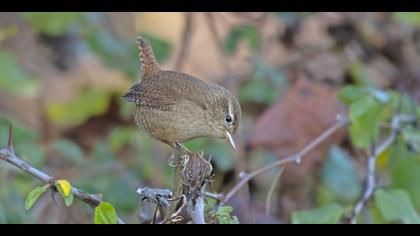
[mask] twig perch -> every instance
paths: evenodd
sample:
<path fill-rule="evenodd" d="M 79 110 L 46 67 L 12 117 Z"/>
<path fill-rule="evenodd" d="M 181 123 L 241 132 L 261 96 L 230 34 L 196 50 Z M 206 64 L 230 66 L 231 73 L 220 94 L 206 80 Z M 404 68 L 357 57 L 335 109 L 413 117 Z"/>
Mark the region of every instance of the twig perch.
<path fill-rule="evenodd" d="M 172 199 L 178 199 L 182 198 L 183 200 L 181 207 L 179 207 L 179 202 L 174 200 L 169 209 L 165 222 L 175 222 L 171 219 L 185 215 L 187 220 L 191 220 L 195 224 L 205 224 L 205 213 L 204 211 L 205 207 L 204 200 L 206 187 L 211 178 L 212 170 L 211 163 L 204 159 L 203 153 L 193 153 L 181 145 L 181 148 L 175 151 L 174 157 L 176 165 L 174 186 Z"/>
<path fill-rule="evenodd" d="M 12 143 L 12 129 L 10 125 L 9 131 L 8 142 L 7 146 L 0 150 L 0 159 L 5 161 L 11 164 L 21 170 L 37 178 L 43 182 L 52 185 L 57 178 L 51 176 L 35 168 L 17 156 L 14 151 Z M 72 186 L 72 192 L 75 197 L 76 198 L 84 202 L 93 208 L 99 205 L 102 201 L 101 195 L 95 194 L 89 194 L 82 190 Z M 118 218 L 118 224 L 124 224 L 124 221 Z"/>

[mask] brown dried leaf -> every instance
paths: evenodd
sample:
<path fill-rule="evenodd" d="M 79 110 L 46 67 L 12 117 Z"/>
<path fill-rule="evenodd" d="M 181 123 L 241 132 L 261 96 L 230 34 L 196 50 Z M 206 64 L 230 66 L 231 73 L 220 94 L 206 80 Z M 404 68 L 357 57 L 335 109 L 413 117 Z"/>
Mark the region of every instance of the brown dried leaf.
<path fill-rule="evenodd" d="M 249 140 L 249 144 L 251 148 L 263 147 L 271 149 L 280 156 L 289 155 L 297 151 L 302 148 L 335 122 L 336 115 L 342 111 L 343 109 L 336 97 L 336 90 L 320 83 L 316 83 L 309 81 L 303 73 L 299 73 L 297 81 L 276 104 L 261 115 L 257 121 L 255 128 Z M 329 144 L 338 141 L 337 136 L 329 139 L 324 143 Z"/>

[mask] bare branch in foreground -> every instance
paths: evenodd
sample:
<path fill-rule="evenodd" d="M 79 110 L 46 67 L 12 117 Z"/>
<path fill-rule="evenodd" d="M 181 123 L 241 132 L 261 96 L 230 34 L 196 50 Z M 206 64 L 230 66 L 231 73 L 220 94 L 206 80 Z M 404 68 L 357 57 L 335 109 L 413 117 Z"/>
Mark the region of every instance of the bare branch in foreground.
<path fill-rule="evenodd" d="M 16 156 L 12 146 L 12 129 L 10 125 L 8 141 L 7 147 L 0 149 L 0 160 L 3 160 L 11 164 L 21 170 L 37 178 L 43 182 L 54 186 L 54 183 L 58 178 L 53 177 L 35 168 L 17 156 Z M 97 195 L 87 193 L 82 190 L 72 186 L 72 192 L 75 197 L 80 200 L 84 202 L 93 208 L 99 205 L 102 201 L 101 195 L 95 194 Z M 124 220 L 123 222 L 119 217 L 117 222 L 120 224 L 124 224 Z"/>
<path fill-rule="evenodd" d="M 356 224 L 358 217 L 372 196 L 376 187 L 375 174 L 376 176 L 376 162 L 380 154 L 386 150 L 396 139 L 398 132 L 400 128 L 400 124 L 406 122 L 411 122 L 415 121 L 415 117 L 407 115 L 396 115 L 392 118 L 391 125 L 391 131 L 388 137 L 378 146 L 374 149 L 372 154 L 367 159 L 367 172 L 366 187 L 363 194 L 361 198 L 354 207 L 353 212 L 351 219 L 351 224 Z"/>

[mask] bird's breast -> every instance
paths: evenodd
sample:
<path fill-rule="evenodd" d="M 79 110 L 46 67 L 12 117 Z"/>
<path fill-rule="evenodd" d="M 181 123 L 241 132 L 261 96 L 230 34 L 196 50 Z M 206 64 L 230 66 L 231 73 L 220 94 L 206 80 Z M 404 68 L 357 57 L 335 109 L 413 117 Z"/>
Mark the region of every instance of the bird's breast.
<path fill-rule="evenodd" d="M 187 100 L 181 100 L 166 110 L 157 109 L 141 106 L 136 106 L 134 114 L 137 125 L 147 133 L 153 137 L 158 139 L 172 142 L 173 141 L 183 142 L 197 137 L 208 136 L 211 128 L 208 124 L 208 117 L 205 110 L 203 109 L 195 103 Z"/>

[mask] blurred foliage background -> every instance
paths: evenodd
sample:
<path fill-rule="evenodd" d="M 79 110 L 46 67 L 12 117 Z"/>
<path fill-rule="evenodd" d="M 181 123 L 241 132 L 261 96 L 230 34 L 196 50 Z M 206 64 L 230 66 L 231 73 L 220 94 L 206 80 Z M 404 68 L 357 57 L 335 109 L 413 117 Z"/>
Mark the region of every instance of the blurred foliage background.
<path fill-rule="evenodd" d="M 138 222 L 140 203 L 135 189 L 140 186 L 171 188 L 173 180 L 173 169 L 166 164 L 171 150 L 137 130 L 131 117 L 132 105 L 122 102 L 120 97 L 139 77 L 139 61 L 135 38 L 141 33 L 150 40 L 158 60 L 164 69 L 179 70 L 193 75 L 205 81 L 224 85 L 237 95 L 241 103 L 243 116 L 237 136 L 239 152 L 235 154 L 224 140 L 199 139 L 186 143 L 189 148 L 211 156 L 215 171 L 215 179 L 211 186 L 211 192 L 225 192 L 236 182 L 240 171 L 250 171 L 296 152 L 334 123 L 337 114 L 346 114 L 349 109 L 357 109 L 359 116 L 354 115 L 351 121 L 358 121 L 349 130 L 343 129 L 306 157 L 301 165 L 290 165 L 284 170 L 267 215 L 265 207 L 267 192 L 276 172 L 272 171 L 255 179 L 229 203 L 241 223 L 296 223 L 317 220 L 330 223 L 343 222 L 362 193 L 366 176 L 366 160 L 372 140 L 377 143 L 379 127 L 383 124 L 376 117 L 390 117 L 380 103 L 396 97 L 403 101 L 403 111 L 420 116 L 420 13 L 0 13 L 0 145 L 6 145 L 8 124 L 13 123 L 15 149 L 18 155 L 36 167 L 54 176 L 70 180 L 73 185 L 92 193 L 102 193 L 105 201 L 111 202 L 126 222 Z M 379 190 L 358 221 L 363 223 L 420 222 L 420 132 L 417 124 L 405 128 L 400 138 L 380 156 L 377 164 L 379 185 L 389 187 Z M 77 200 L 69 209 L 59 201 L 55 205 L 48 193 L 29 211 L 24 210 L 24 200 L 29 191 L 41 183 L 4 162 L 0 162 L 0 223 L 93 223 L 92 210 Z"/>

